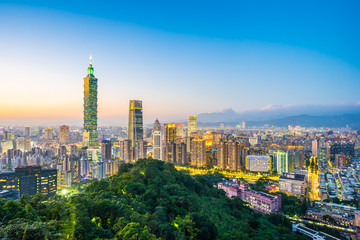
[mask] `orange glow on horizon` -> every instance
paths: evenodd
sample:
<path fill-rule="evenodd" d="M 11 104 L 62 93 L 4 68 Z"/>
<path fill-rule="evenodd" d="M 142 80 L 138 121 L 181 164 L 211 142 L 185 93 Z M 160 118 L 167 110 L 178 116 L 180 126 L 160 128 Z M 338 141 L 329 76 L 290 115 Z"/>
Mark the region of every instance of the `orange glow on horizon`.
<path fill-rule="evenodd" d="M 11 118 L 28 117 L 32 118 L 35 117 L 39 118 L 40 117 L 81 117 L 82 115 L 82 109 L 77 108 L 73 107 L 55 106 L 35 106 L 37 107 L 29 106 L 21 106 L 17 105 L 19 106 L 0 106 L 0 117 Z"/>

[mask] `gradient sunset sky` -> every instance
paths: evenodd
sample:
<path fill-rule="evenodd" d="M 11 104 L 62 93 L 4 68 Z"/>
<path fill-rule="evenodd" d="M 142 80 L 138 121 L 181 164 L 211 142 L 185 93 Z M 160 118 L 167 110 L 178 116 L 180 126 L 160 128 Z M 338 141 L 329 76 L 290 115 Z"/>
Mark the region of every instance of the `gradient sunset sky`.
<path fill-rule="evenodd" d="M 99 118 L 101 124 L 124 125 L 127 121 L 129 99 L 143 100 L 145 123 L 153 122 L 157 116 L 161 122 L 186 119 L 188 115 L 219 111 L 230 107 L 239 112 L 263 108 L 269 105 L 297 105 L 301 104 L 328 105 L 360 102 L 360 1 L 130 1 L 124 4 L 117 1 L 0 1 L 0 121 L 55 121 L 69 124 L 82 121 L 83 101 L 83 79 L 86 75 L 89 62 L 89 54 L 93 56 L 94 75 L 99 79 Z"/>

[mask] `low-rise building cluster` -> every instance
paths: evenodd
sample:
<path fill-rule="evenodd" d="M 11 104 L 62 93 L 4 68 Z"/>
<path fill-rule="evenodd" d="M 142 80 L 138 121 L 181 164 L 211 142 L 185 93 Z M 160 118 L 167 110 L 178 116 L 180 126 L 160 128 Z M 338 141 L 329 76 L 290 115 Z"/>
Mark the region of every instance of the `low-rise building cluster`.
<path fill-rule="evenodd" d="M 218 184 L 218 188 L 224 190 L 226 194 L 226 196 L 231 197 L 238 197 L 249 205 L 249 207 L 259 212 L 266 214 L 281 213 L 281 195 L 273 195 L 266 193 L 249 189 L 248 183 L 243 183 L 235 179 L 229 181 L 219 182 Z"/>

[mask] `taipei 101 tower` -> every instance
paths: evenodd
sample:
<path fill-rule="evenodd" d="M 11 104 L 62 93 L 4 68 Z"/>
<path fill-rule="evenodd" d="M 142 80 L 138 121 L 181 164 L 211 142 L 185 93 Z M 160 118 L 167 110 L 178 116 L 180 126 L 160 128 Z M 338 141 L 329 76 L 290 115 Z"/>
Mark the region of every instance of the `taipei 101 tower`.
<path fill-rule="evenodd" d="M 94 75 L 94 69 L 92 66 L 92 58 L 90 55 L 90 63 L 88 69 L 88 75 L 84 79 L 84 123 L 83 128 L 84 126 L 83 139 L 83 147 L 87 147 L 93 149 L 97 149 L 99 146 L 97 126 L 97 83 L 98 79 Z"/>

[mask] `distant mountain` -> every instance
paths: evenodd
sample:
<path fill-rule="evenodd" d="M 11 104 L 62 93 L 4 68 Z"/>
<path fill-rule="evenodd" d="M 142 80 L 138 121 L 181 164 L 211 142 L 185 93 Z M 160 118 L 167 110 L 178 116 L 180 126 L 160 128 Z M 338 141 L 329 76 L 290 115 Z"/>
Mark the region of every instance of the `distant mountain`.
<path fill-rule="evenodd" d="M 218 112 L 208 113 L 202 113 L 197 115 L 198 122 L 208 123 L 227 122 L 236 122 L 238 123 L 244 121 L 260 121 L 277 120 L 283 118 L 301 115 L 320 116 L 337 116 L 345 114 L 360 114 L 360 101 L 355 103 L 327 105 L 268 105 L 262 108 L 250 111 L 240 112 L 236 112 L 232 109 L 226 109 L 222 111 Z"/>
<path fill-rule="evenodd" d="M 222 122 L 227 121 L 225 122 L 235 121 L 238 117 L 239 119 L 239 113 L 236 112 L 232 109 L 226 109 L 220 112 L 206 113 L 204 113 L 197 115 L 197 120 L 200 122 L 208 123 L 215 122 Z"/>
<path fill-rule="evenodd" d="M 353 129 L 360 129 L 360 114 L 345 114 L 334 116 L 313 116 L 303 114 L 305 115 L 292 116 L 283 118 L 259 122 L 254 122 L 254 125 L 258 124 L 259 125 L 269 124 L 274 126 L 285 127 L 289 125 L 297 125 L 305 127 L 324 127 L 337 128 L 346 127 L 347 125 Z"/>
<path fill-rule="evenodd" d="M 303 115 L 290 116 L 282 118 L 265 120 L 255 121 L 247 121 L 246 124 L 248 126 L 262 126 L 266 124 L 270 126 L 282 127 L 286 127 L 289 125 L 297 126 L 298 125 L 304 127 L 322 127 L 337 128 L 346 127 L 347 125 L 353 129 L 360 129 L 360 114 L 346 114 L 330 116 L 313 116 L 305 114 L 301 114 Z M 221 122 L 213 123 L 208 123 L 198 122 L 198 126 L 219 126 Z M 227 126 L 232 126 L 234 127 L 239 124 L 239 121 L 221 121 Z"/>
<path fill-rule="evenodd" d="M 245 121 L 247 126 L 261 126 L 265 124 L 282 127 L 285 127 L 289 125 L 298 125 L 306 127 L 344 127 L 348 125 L 353 128 L 360 128 L 360 102 L 353 103 L 344 103 L 329 105 L 268 105 L 262 108 L 250 111 L 240 112 L 236 112 L 232 109 L 228 109 L 218 112 L 197 114 L 197 118 L 199 126 L 219 126 L 220 122 L 230 126 L 235 126 L 244 121 Z"/>

